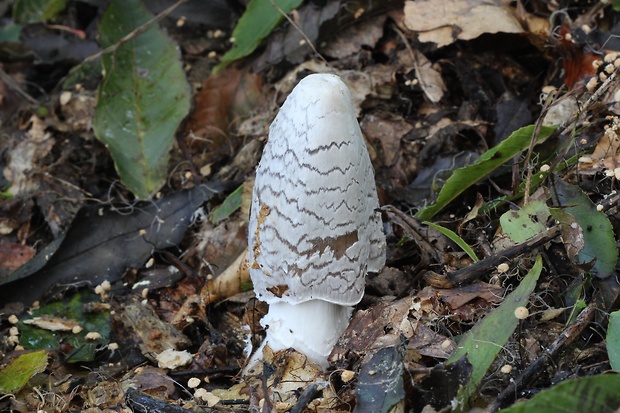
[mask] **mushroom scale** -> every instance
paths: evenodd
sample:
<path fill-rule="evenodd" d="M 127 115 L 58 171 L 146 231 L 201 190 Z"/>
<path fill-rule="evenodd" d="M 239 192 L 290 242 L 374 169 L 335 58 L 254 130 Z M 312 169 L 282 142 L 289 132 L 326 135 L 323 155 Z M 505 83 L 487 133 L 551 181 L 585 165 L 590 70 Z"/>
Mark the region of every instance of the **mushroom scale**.
<path fill-rule="evenodd" d="M 251 277 L 257 297 L 270 304 L 270 311 L 261 323 L 269 326 L 266 340 L 273 350 L 294 347 L 322 366 L 326 367 L 326 357 L 347 324 L 352 310 L 350 306 L 357 304 L 363 296 L 366 272 L 379 272 L 385 263 L 385 243 L 372 165 L 355 113 L 349 90 L 337 75 L 315 74 L 306 77 L 294 88 L 270 127 L 269 138 L 256 172 L 250 220 L 248 257 Z M 300 349 L 300 343 L 308 340 L 300 329 L 314 337 L 323 325 L 328 331 L 316 339 L 319 343 L 318 356 L 312 356 L 313 349 Z M 320 315 L 333 321 L 319 320 L 318 324 L 310 320 Z"/>

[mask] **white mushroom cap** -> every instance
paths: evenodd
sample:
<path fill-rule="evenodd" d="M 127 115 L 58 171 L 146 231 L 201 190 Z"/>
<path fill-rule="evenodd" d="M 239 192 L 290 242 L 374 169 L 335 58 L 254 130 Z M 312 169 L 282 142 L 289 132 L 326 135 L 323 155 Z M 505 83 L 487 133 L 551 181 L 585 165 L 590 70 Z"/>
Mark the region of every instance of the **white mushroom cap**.
<path fill-rule="evenodd" d="M 249 228 L 249 251 L 250 273 L 257 297 L 270 304 L 281 302 L 296 304 L 317 299 L 341 305 L 353 305 L 362 300 L 366 271 L 379 271 L 385 263 L 385 238 L 383 234 L 373 170 L 362 134 L 357 121 L 349 90 L 337 75 L 317 74 L 304 78 L 290 94 L 270 128 L 269 138 L 256 174 Z"/>

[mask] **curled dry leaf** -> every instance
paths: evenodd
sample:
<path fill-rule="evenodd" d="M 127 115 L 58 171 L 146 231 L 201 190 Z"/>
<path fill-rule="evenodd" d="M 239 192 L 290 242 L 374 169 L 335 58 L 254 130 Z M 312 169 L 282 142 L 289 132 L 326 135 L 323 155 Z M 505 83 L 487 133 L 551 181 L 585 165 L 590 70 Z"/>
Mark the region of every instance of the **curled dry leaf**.
<path fill-rule="evenodd" d="M 46 316 L 40 317 L 35 317 L 31 319 L 22 321 L 26 324 L 33 325 L 39 328 L 51 331 L 72 331 L 75 327 L 80 326 L 78 322 L 74 320 L 70 320 L 56 317 Z"/>
<path fill-rule="evenodd" d="M 171 349 L 167 349 L 161 353 L 156 356 L 156 359 L 160 368 L 172 369 L 173 370 L 179 367 L 185 366 L 191 362 L 193 358 L 192 354 L 185 350 L 179 351 Z"/>
<path fill-rule="evenodd" d="M 224 299 L 242 291 L 242 286 L 250 283 L 250 278 L 247 260 L 247 249 L 241 254 L 240 254 L 234 262 L 227 267 L 227 269 L 218 276 L 211 282 L 209 284 L 207 288 L 210 295 L 207 297 L 207 303 Z"/>
<path fill-rule="evenodd" d="M 457 40 L 471 40 L 485 33 L 522 33 L 523 29 L 520 24 L 512 7 L 506 2 L 496 0 L 492 1 L 476 0 L 419 0 L 415 1 L 406 1 L 404 9 L 405 17 L 404 23 L 409 29 L 418 32 L 420 42 L 434 42 L 440 47 L 448 45 Z"/>

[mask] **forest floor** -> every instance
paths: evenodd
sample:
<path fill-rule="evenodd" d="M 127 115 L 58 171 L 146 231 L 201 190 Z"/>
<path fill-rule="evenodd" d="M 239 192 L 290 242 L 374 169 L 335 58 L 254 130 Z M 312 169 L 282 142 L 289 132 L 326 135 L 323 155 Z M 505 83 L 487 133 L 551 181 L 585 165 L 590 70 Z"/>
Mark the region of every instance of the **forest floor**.
<path fill-rule="evenodd" d="M 619 408 L 620 328 L 618 268 L 620 152 L 620 14 L 616 1 L 525 1 L 440 0 L 345 2 L 339 0 L 296 2 L 251 0 L 249 9 L 234 1 L 148 1 L 149 13 L 137 1 L 64 2 L 15 0 L 0 6 L 0 411 L 22 412 L 404 412 L 463 411 L 612 412 Z M 350 324 L 329 357 L 330 367 L 324 372 L 293 350 L 266 355 L 265 368 L 242 375 L 250 342 L 256 349 L 265 333 L 259 322 L 268 306 L 255 298 L 244 255 L 248 248 L 248 219 L 254 174 L 275 115 L 295 85 L 312 72 L 337 74 L 349 89 L 374 170 L 387 247 L 386 268 L 367 276 L 364 298 L 355 307 Z"/>

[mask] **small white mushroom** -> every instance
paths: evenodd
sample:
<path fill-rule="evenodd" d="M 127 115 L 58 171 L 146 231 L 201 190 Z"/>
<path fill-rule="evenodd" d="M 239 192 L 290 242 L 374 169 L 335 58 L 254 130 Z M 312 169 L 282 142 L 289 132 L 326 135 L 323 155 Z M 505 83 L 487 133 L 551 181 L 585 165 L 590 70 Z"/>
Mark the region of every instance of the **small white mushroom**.
<path fill-rule="evenodd" d="M 289 95 L 270 128 L 269 139 L 256 173 L 250 218 L 248 259 L 256 296 L 270 305 L 269 312 L 260 323 L 267 328 L 266 343 L 275 351 L 294 347 L 322 368 L 328 367 L 327 357 L 349 322 L 353 307 L 363 297 L 366 272 L 379 272 L 385 263 L 385 237 L 383 233 L 373 170 L 348 89 L 338 76 L 325 74 L 315 74 L 304 78 Z"/>

